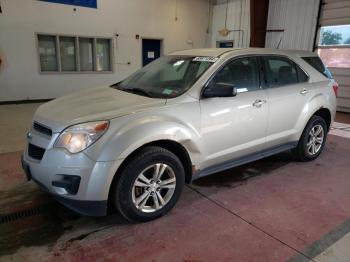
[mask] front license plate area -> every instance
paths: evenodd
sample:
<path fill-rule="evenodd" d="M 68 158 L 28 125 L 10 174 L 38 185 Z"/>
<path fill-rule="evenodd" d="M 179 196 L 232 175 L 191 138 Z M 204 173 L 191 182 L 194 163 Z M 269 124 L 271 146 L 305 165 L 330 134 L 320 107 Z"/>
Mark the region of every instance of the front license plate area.
<path fill-rule="evenodd" d="M 22 168 L 25 174 L 28 181 L 30 181 L 32 178 L 30 168 L 28 164 L 23 160 L 23 157 L 21 160 Z"/>

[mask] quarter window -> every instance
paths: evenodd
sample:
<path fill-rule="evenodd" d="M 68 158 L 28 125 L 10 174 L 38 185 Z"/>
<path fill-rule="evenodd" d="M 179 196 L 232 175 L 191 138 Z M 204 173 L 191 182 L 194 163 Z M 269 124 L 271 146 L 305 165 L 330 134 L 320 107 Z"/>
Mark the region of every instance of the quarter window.
<path fill-rule="evenodd" d="M 330 79 L 333 79 L 332 75 L 328 69 L 326 68 L 320 58 L 316 56 L 312 56 L 314 57 L 303 57 L 303 59 L 315 69 L 325 76 Z"/>
<path fill-rule="evenodd" d="M 108 72 L 112 71 L 112 51 L 112 39 L 108 38 L 94 38 L 73 36 L 44 35 L 40 34 L 38 36 L 38 50 L 40 61 L 40 71 L 45 72 Z"/>
<path fill-rule="evenodd" d="M 217 74 L 214 78 L 214 83 L 225 83 L 234 85 L 237 90 L 237 92 L 241 92 L 254 91 L 259 89 L 259 73 L 257 65 L 257 59 L 254 57 L 249 57 L 243 58 L 236 59 L 226 64 Z"/>
<path fill-rule="evenodd" d="M 302 69 L 292 61 L 286 58 L 280 57 L 263 57 L 265 68 L 265 80 L 268 87 L 275 87 L 293 84 L 304 82 L 308 81 L 308 76 L 304 73 Z"/>

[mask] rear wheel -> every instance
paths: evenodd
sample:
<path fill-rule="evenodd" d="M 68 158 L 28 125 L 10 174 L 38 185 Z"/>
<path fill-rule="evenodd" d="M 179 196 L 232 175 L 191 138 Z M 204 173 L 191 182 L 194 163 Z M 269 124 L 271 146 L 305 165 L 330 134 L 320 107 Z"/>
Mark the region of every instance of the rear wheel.
<path fill-rule="evenodd" d="M 311 161 L 317 158 L 322 152 L 325 145 L 328 130 L 327 125 L 324 119 L 318 116 L 312 116 L 305 128 L 298 143 L 298 145 L 294 150 L 293 148 L 293 153 L 296 158 L 301 161 Z"/>
<path fill-rule="evenodd" d="M 160 147 L 145 147 L 128 162 L 126 166 L 120 174 L 114 189 L 113 200 L 116 207 L 125 218 L 131 221 L 143 222 L 155 219 L 163 215 L 173 208 L 180 196 L 184 185 L 185 175 L 184 169 L 182 164 L 175 154 L 169 151 Z"/>

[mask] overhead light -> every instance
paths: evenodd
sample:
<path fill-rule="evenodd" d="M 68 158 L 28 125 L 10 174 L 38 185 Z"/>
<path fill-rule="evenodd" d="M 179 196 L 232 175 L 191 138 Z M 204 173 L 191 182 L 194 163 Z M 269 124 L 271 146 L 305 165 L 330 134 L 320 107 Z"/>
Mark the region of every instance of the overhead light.
<path fill-rule="evenodd" d="M 225 27 L 224 28 L 218 31 L 220 35 L 224 37 L 228 36 L 228 35 L 230 32 L 230 30 Z"/>

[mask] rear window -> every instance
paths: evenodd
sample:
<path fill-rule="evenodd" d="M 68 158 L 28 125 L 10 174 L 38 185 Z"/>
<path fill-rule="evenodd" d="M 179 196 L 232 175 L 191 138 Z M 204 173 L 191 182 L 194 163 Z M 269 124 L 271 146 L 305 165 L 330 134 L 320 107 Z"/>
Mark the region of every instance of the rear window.
<path fill-rule="evenodd" d="M 303 57 L 302 59 L 306 61 L 309 64 L 315 69 L 325 76 L 330 79 L 334 79 L 333 78 L 329 70 L 324 65 L 319 57 L 315 56 L 316 57 Z"/>

